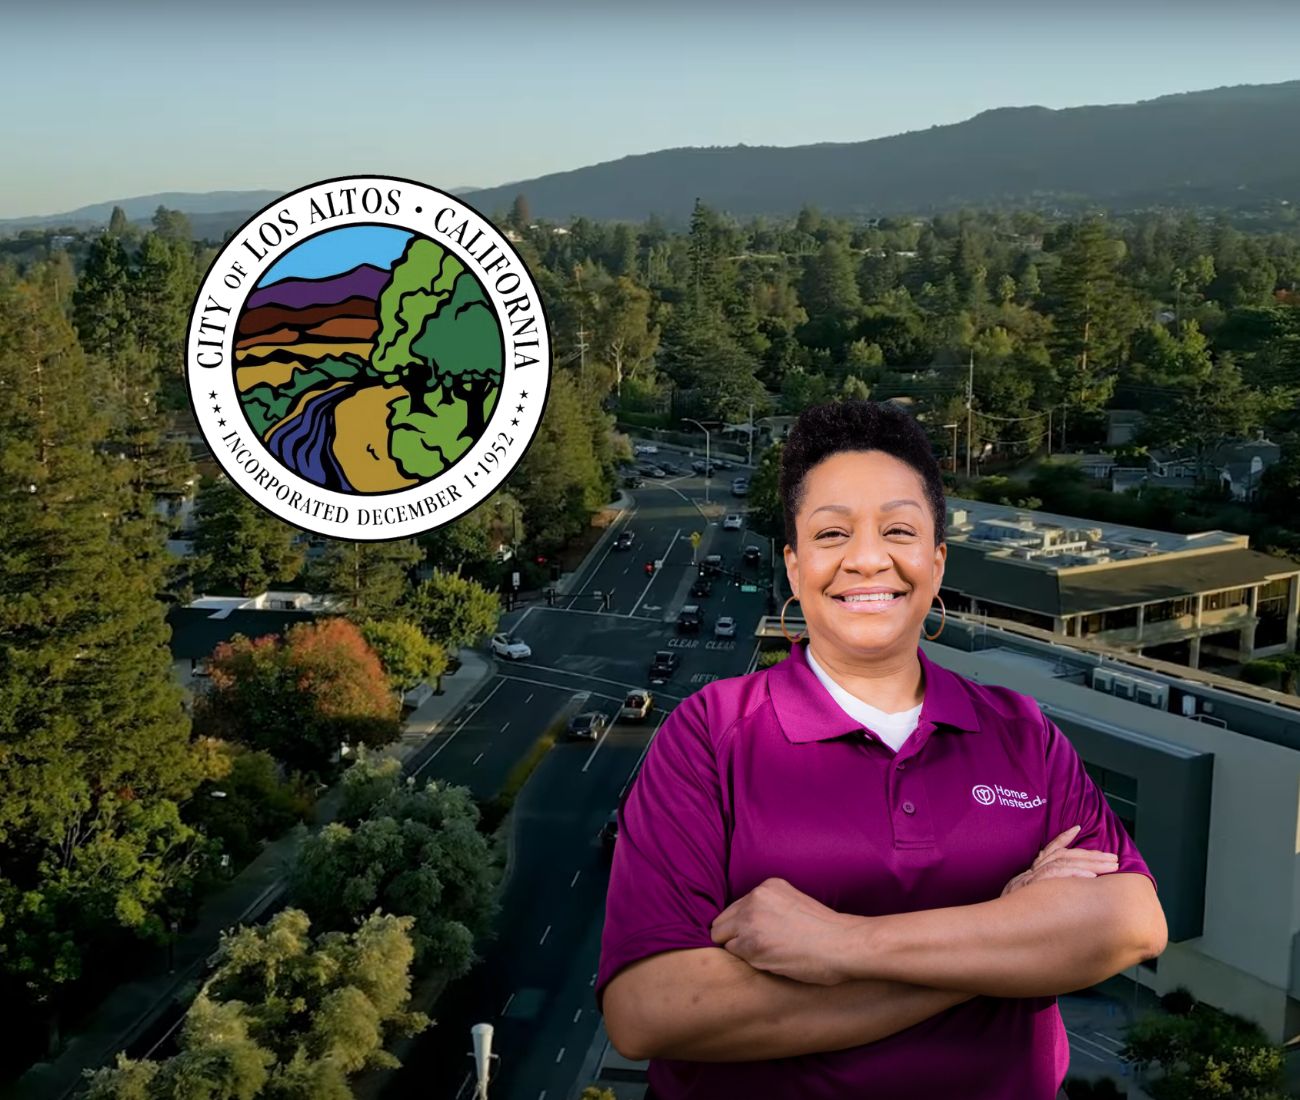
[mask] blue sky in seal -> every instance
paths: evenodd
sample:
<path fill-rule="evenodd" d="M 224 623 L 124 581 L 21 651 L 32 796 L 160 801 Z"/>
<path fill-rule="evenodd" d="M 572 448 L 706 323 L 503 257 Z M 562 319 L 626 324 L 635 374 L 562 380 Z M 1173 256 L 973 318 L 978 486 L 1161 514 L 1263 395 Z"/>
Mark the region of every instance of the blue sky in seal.
<path fill-rule="evenodd" d="M 1300 78 L 1300 4 L 1241 0 L 1231 6 L 1202 0 L 914 2 L 710 2 L 621 5 L 582 0 L 530 5 L 511 0 L 490 4 L 327 0 L 309 5 L 263 0 L 228 0 L 220 5 L 158 0 L 48 0 L 5 12 L 6 63 L 0 71 L 0 218 L 52 213 L 95 202 L 158 192 L 264 188 L 287 192 L 322 178 L 367 174 L 401 175 L 445 188 L 496 185 L 653 150 L 688 145 L 780 145 L 856 141 L 963 120 L 987 108 L 1026 105 L 1053 107 L 1129 102 L 1175 92 Z"/>
<path fill-rule="evenodd" d="M 399 259 L 413 234 L 405 229 L 381 226 L 345 226 L 319 233 L 290 249 L 269 268 L 258 282 L 258 287 L 264 287 L 287 278 L 318 279 L 349 271 L 363 263 L 387 270 Z"/>

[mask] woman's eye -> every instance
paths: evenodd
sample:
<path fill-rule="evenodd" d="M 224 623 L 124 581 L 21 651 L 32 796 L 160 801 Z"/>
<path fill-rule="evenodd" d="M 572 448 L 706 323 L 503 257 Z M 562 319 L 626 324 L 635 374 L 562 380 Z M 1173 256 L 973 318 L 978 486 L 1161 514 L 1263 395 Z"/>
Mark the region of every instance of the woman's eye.
<path fill-rule="evenodd" d="M 838 536 L 843 534 L 843 532 L 836 530 L 820 532 L 815 538 L 819 540 L 830 537 Z"/>
<path fill-rule="evenodd" d="M 886 532 L 887 535 L 900 534 L 909 536 L 915 533 L 911 531 L 911 530 L 899 527 L 900 528 L 893 528 Z"/>

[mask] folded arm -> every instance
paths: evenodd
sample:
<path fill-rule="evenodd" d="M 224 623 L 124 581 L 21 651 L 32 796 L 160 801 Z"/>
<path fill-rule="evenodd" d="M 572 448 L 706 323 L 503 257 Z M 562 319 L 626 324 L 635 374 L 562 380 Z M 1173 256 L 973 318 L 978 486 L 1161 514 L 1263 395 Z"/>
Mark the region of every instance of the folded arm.
<path fill-rule="evenodd" d="M 665 952 L 642 960 L 621 971 L 604 990 L 603 1005 L 606 1027 L 613 1046 L 630 1059 L 666 1058 L 706 1062 L 756 1061 L 839 1050 L 879 1040 L 970 999 L 972 995 L 882 980 L 847 981 L 834 986 L 811 985 L 761 972 L 717 947 Z"/>
<path fill-rule="evenodd" d="M 1151 881 L 1139 873 L 1113 873 L 1094 878 L 1064 878 L 1036 882 L 996 900 L 972 905 L 860 919 L 843 933 L 842 974 L 848 978 L 906 982 L 1002 997 L 1054 996 L 1093 985 L 1163 951 L 1167 941 L 1166 922 Z"/>

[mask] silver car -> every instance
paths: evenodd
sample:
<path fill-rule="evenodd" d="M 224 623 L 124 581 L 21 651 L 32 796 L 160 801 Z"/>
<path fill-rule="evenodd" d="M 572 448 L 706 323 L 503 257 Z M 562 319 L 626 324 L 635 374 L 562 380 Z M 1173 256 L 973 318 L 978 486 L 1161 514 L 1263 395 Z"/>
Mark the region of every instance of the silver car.
<path fill-rule="evenodd" d="M 734 638 L 736 635 L 736 623 L 733 617 L 728 616 L 724 616 L 716 619 L 714 630 L 715 637 L 720 638 Z"/>

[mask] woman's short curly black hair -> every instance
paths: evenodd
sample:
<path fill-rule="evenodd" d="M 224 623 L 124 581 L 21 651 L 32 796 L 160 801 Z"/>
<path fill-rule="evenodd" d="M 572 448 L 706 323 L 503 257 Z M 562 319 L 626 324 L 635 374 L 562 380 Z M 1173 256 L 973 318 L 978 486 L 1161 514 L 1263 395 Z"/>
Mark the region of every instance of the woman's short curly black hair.
<path fill-rule="evenodd" d="M 944 541 L 946 528 L 946 504 L 940 469 L 925 431 L 909 413 L 894 404 L 860 400 L 842 400 L 811 407 L 800 414 L 790 429 L 782 452 L 779 485 L 787 543 L 797 548 L 796 517 L 802 501 L 805 480 L 809 471 L 827 458 L 842 451 L 882 451 L 913 467 L 923 482 L 925 496 L 934 517 L 936 546 Z"/>

